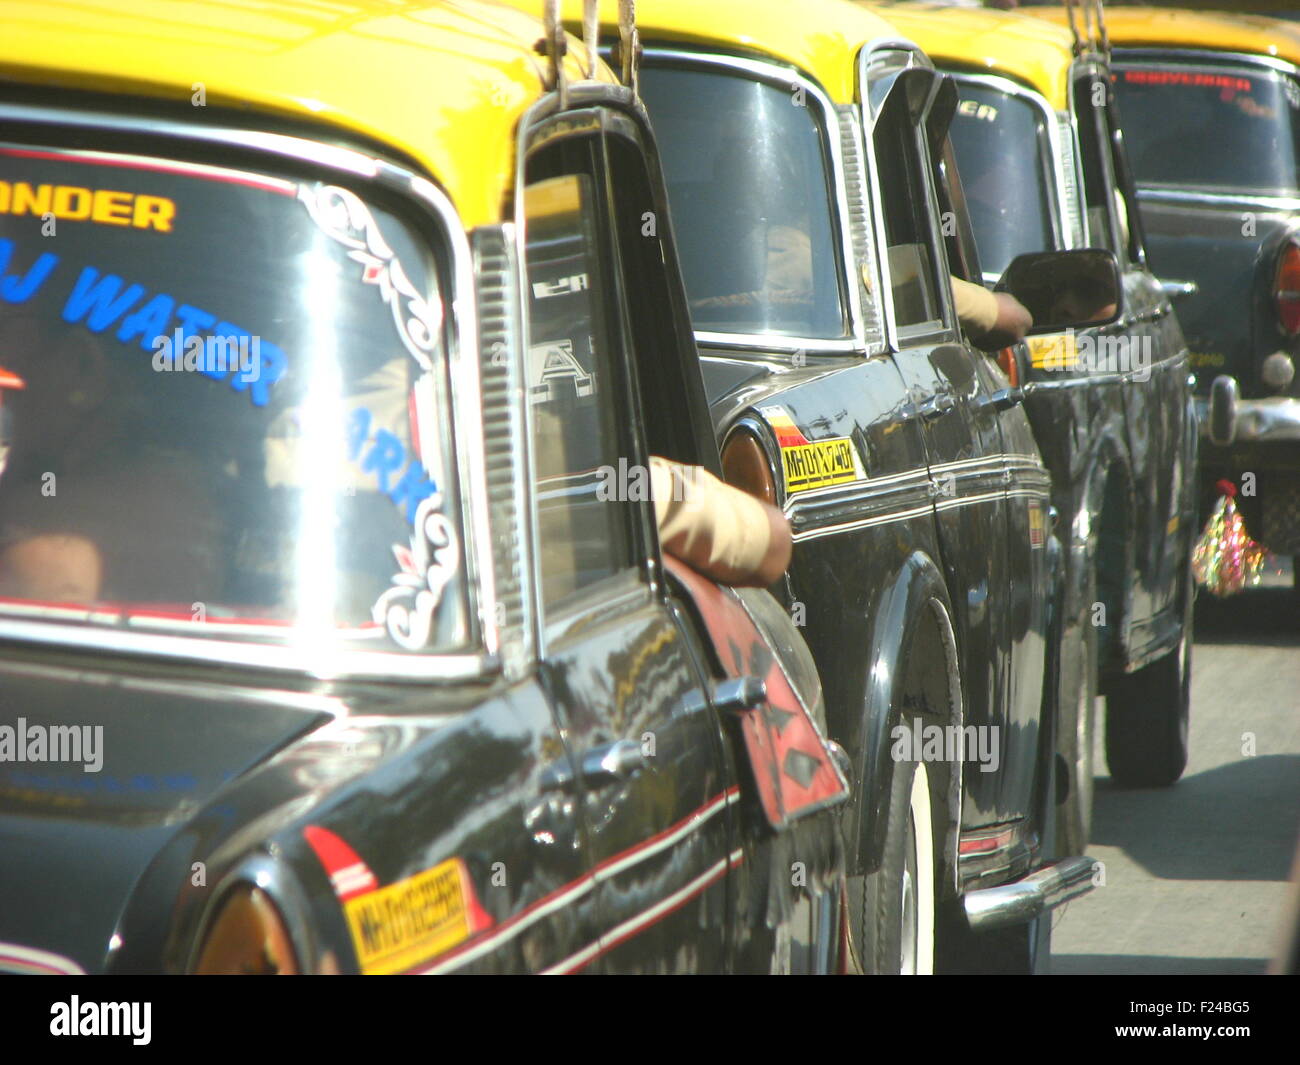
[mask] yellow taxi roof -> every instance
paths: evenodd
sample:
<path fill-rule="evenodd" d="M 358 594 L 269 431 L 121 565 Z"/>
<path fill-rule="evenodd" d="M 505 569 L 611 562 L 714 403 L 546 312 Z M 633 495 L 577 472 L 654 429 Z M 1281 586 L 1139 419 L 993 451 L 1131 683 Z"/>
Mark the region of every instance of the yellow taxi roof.
<path fill-rule="evenodd" d="M 467 227 L 499 220 L 514 178 L 515 129 L 522 112 L 542 94 L 543 60 L 531 48 L 542 34 L 537 19 L 482 0 L 333 0 L 311 4 L 282 0 L 232 3 L 227 0 L 0 0 L 0 81 L 119 92 L 188 103 L 200 84 L 210 105 L 316 121 L 388 144 L 423 164 L 449 193 Z M 578 80 L 577 49 L 571 47 L 568 70 Z"/>
<path fill-rule="evenodd" d="M 1068 108 L 1068 89 L 1073 52 L 1073 39 L 1068 30 L 1019 13 L 996 10 L 946 7 L 934 4 L 872 1 L 862 5 L 882 15 L 925 50 L 938 66 L 958 65 L 1016 78 L 1042 94 L 1053 108 L 1061 110 Z"/>
<path fill-rule="evenodd" d="M 1118 47 L 1159 46 L 1234 52 L 1271 56 L 1300 64 L 1300 24 L 1257 15 L 1144 7 L 1140 8 L 1106 8 L 1105 23 L 1112 45 Z M 1025 9 L 1037 17 L 1063 23 L 1065 16 L 1063 10 L 1052 8 Z"/>
<path fill-rule="evenodd" d="M 640 0 L 636 4 L 636 21 L 643 43 L 673 43 L 711 47 L 728 53 L 764 56 L 782 61 L 813 77 L 836 103 L 853 103 L 855 82 L 854 60 L 863 42 L 880 38 L 899 38 L 899 31 L 878 15 L 841 0 Z M 618 0 L 600 0 L 602 37 L 608 39 L 618 22 Z M 582 0 L 563 0 L 562 13 L 570 30 L 582 20 Z M 511 0 L 512 7 L 525 7 L 528 0 Z"/>

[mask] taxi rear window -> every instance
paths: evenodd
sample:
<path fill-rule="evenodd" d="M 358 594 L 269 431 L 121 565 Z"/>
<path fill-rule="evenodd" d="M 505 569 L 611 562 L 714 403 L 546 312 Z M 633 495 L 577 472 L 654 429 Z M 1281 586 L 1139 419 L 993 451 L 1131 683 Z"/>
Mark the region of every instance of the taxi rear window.
<path fill-rule="evenodd" d="M 1228 65 L 1172 65 L 1122 66 L 1116 71 L 1115 84 L 1127 146 L 1136 178 L 1142 184 L 1289 192 L 1300 188 L 1300 83 L 1282 72 Z"/>
<path fill-rule="evenodd" d="M 176 635 L 280 643 L 310 638 L 316 648 L 431 649 L 464 641 L 466 610 L 447 398 L 444 316 L 437 256 L 412 226 L 347 188 L 262 173 L 142 157 L 0 145 L 0 615 Z"/>

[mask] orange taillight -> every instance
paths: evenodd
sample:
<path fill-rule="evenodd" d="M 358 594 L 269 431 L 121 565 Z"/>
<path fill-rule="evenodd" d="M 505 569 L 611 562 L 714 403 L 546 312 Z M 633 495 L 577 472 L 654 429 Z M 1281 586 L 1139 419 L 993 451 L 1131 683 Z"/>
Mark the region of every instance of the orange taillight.
<path fill-rule="evenodd" d="M 1279 321 L 1283 329 L 1288 335 L 1293 336 L 1300 332 L 1300 246 L 1289 241 L 1284 247 L 1278 261 L 1274 286 L 1274 300 Z"/>
<path fill-rule="evenodd" d="M 737 428 L 728 439 L 721 454 L 723 475 L 726 482 L 771 505 L 777 505 L 776 487 L 771 467 L 762 444 L 752 432 L 743 428 Z"/>
<path fill-rule="evenodd" d="M 208 931 L 194 971 L 200 974 L 255 975 L 296 974 L 299 970 L 288 928 L 268 895 L 253 885 L 240 885 L 224 900 L 218 915 Z"/>
<path fill-rule="evenodd" d="M 1014 347 L 1007 347 L 1000 350 L 997 359 L 999 365 L 1007 377 L 1012 387 L 1018 387 L 1020 383 L 1019 378 L 1019 367 Z"/>

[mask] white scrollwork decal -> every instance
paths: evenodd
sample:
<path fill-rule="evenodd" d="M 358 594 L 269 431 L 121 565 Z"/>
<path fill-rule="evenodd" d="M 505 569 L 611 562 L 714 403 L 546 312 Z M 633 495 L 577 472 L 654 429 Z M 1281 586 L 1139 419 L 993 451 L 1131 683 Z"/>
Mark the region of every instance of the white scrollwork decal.
<path fill-rule="evenodd" d="M 441 301 L 435 297 L 432 303 L 418 293 L 393 251 L 385 241 L 369 208 L 351 191 L 337 186 L 310 187 L 300 184 L 297 195 L 315 222 L 327 235 L 349 249 L 348 256 L 362 266 L 361 281 L 377 287 L 385 304 L 389 306 L 403 344 L 424 370 L 433 369 L 430 355 L 437 346 L 442 320 Z"/>
<path fill-rule="evenodd" d="M 457 537 L 453 523 L 441 511 L 441 493 L 436 493 L 421 502 L 418 508 L 409 550 L 401 545 L 394 545 L 393 550 L 402 571 L 393 576 L 392 585 L 374 604 L 371 615 L 376 623 L 384 624 L 393 640 L 405 649 L 418 650 L 427 647 L 432 630 L 433 618 L 444 589 L 455 573 L 458 565 Z"/>

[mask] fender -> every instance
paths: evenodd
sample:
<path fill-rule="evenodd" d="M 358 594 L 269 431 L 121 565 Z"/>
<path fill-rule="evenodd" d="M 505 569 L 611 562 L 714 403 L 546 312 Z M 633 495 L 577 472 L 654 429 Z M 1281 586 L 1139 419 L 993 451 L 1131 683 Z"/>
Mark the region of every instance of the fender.
<path fill-rule="evenodd" d="M 949 704 L 947 724 L 961 725 L 964 711 L 951 602 L 938 565 L 924 553 L 911 554 L 879 599 L 872 623 L 860 732 L 851 750 L 855 751 L 859 776 L 858 826 L 851 839 L 858 844 L 852 871 L 869 874 L 879 868 L 884 850 L 888 803 L 894 770 L 891 730 L 902 721 L 904 681 L 900 674 L 908 648 L 915 645 L 925 625 L 932 626 L 944 656 Z M 961 765 L 949 767 L 945 798 L 936 803 L 936 836 L 943 841 L 944 860 L 950 885 L 956 889 L 957 848 L 962 796 Z"/>

